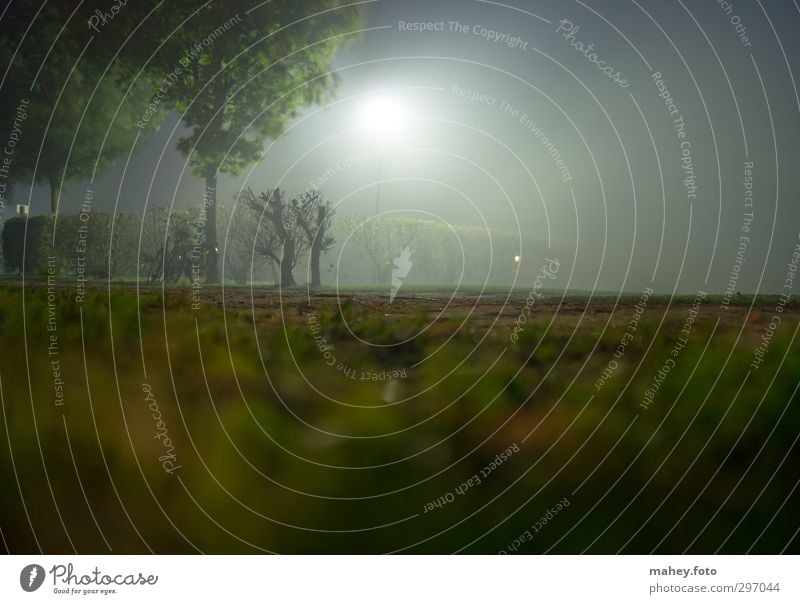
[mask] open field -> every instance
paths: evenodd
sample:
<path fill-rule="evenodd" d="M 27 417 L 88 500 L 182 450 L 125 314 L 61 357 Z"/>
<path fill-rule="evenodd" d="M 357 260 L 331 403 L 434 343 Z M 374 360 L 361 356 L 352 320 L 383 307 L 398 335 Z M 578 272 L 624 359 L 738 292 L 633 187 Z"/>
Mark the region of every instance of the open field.
<path fill-rule="evenodd" d="M 260 288 L 182 289 L 90 286 L 79 304 L 73 287 L 6 281 L 0 289 L 2 418 L 0 466 L 11 480 L 0 503 L 0 525 L 7 548 L 16 552 L 390 552 L 557 552 L 562 553 L 797 552 L 800 411 L 798 407 L 800 306 L 774 297 L 736 297 L 725 308 L 716 297 L 559 296 L 551 292 L 540 299 L 494 290 L 481 297 L 471 290 L 453 297 L 444 291 L 407 291 L 390 303 L 385 293 L 355 290 L 308 293 Z"/>

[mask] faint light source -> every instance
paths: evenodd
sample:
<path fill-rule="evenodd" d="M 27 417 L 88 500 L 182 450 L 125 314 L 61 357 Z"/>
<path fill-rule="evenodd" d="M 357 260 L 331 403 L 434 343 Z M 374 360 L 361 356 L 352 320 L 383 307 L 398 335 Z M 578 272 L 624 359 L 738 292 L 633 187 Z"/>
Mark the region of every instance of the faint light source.
<path fill-rule="evenodd" d="M 519 263 L 520 261 L 520 257 L 519 255 L 515 255 L 514 258 L 515 263 Z"/>

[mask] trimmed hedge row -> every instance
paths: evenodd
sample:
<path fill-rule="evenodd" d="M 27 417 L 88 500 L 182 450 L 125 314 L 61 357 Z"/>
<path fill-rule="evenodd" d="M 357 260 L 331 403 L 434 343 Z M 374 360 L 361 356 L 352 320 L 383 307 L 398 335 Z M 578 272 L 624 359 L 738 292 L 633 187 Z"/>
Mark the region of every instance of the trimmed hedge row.
<path fill-rule="evenodd" d="M 109 213 L 58 215 L 41 215 L 28 218 L 12 217 L 6 221 L 2 233 L 3 261 L 7 271 L 34 276 L 46 274 L 49 259 L 53 258 L 58 275 L 76 275 L 79 265 L 86 277 L 97 278 L 106 278 L 110 275 L 128 275 L 136 273 L 136 247 L 141 219 L 135 215 L 117 215 L 113 223 L 114 235 L 113 243 L 111 238 L 112 218 Z"/>

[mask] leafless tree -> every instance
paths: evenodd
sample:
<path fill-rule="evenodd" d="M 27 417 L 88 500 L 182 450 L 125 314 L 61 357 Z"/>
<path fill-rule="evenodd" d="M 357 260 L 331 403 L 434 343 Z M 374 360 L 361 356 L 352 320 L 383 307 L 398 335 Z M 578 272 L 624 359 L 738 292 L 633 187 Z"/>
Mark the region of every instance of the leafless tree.
<path fill-rule="evenodd" d="M 307 191 L 297 198 L 288 199 L 279 188 L 257 193 L 247 188 L 240 195 L 239 202 L 256 213 L 257 221 L 255 240 L 255 251 L 279 267 L 279 281 L 282 288 L 297 285 L 292 272 L 300 259 L 308 256 L 311 287 L 319 287 L 321 283 L 320 258 L 335 242 L 330 230 L 335 212 L 329 202 L 324 201 L 319 191 Z"/>
<path fill-rule="evenodd" d="M 240 203 L 246 204 L 256 212 L 259 218 L 257 229 L 256 252 L 272 260 L 279 268 L 280 287 L 290 287 L 297 284 L 292 273 L 299 257 L 305 252 L 303 239 L 299 235 L 295 224 L 290 222 L 291 214 L 284 194 L 278 188 L 255 194 L 251 189 L 246 189 L 240 193 Z"/>
<path fill-rule="evenodd" d="M 309 249 L 309 258 L 310 282 L 311 287 L 321 287 L 320 259 L 322 254 L 334 244 L 335 240 L 330 231 L 335 211 L 330 202 L 324 201 L 319 191 L 306 191 L 299 199 L 291 200 L 290 209 L 297 225 L 302 232 Z"/>

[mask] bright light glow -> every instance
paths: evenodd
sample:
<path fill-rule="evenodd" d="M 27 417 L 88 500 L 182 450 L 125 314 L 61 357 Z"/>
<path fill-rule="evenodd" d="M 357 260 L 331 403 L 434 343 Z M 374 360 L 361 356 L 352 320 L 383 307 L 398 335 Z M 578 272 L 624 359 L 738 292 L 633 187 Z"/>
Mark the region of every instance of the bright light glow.
<path fill-rule="evenodd" d="M 361 127 L 370 133 L 384 137 L 395 137 L 407 130 L 409 125 L 409 112 L 407 107 L 396 99 L 385 96 L 376 96 L 368 99 L 359 110 L 358 120 Z"/>
<path fill-rule="evenodd" d="M 514 258 L 515 262 L 518 263 L 519 263 L 520 259 L 520 257 L 519 255 L 515 255 Z"/>

